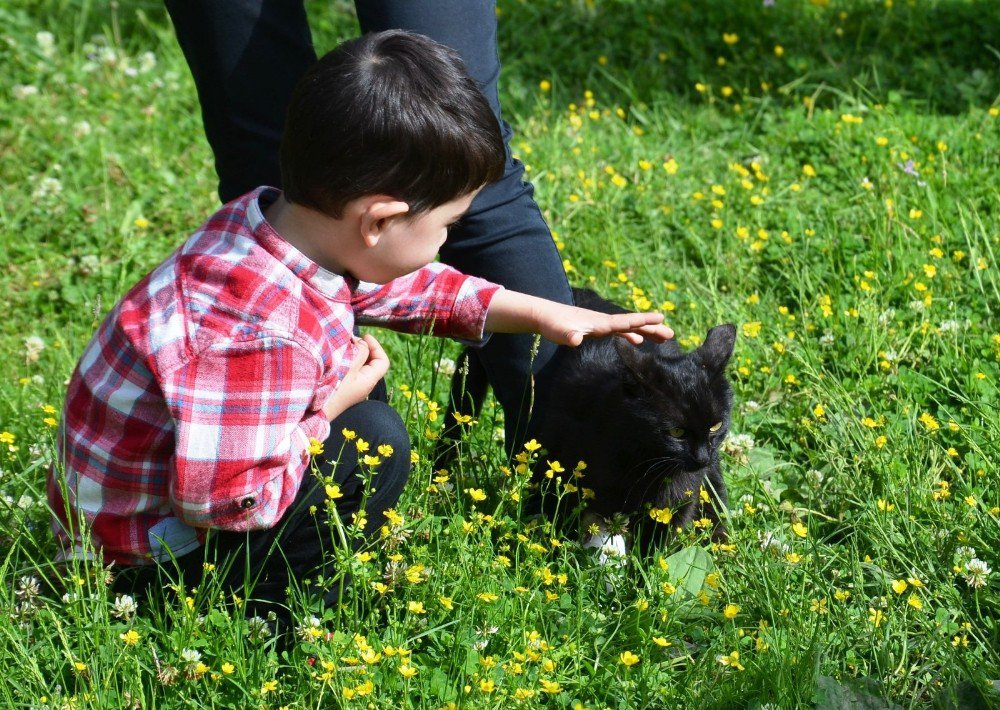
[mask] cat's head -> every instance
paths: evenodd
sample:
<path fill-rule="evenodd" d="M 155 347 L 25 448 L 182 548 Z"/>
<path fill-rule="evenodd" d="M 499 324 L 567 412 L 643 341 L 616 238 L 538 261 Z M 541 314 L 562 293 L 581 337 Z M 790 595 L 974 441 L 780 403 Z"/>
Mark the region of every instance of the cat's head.
<path fill-rule="evenodd" d="M 643 443 L 662 463 L 664 473 L 697 471 L 706 467 L 717 457 L 719 448 L 729 429 L 732 400 L 732 389 L 725 375 L 725 368 L 733 353 L 737 329 L 730 323 L 710 329 L 703 343 L 693 351 L 682 353 L 674 343 L 636 347 L 621 340 L 615 345 L 623 364 L 621 384 L 627 411 L 640 420 L 644 438 L 651 437 L 650 441 Z"/>

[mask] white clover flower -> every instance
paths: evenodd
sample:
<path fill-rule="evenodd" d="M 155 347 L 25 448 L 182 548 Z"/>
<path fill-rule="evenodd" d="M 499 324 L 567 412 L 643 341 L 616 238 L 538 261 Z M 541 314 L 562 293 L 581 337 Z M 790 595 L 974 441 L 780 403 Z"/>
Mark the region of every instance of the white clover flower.
<path fill-rule="evenodd" d="M 824 347 L 828 347 L 832 346 L 835 341 L 834 334 L 828 332 L 819 338 L 819 344 Z"/>
<path fill-rule="evenodd" d="M 27 510 L 33 506 L 36 502 L 34 498 L 26 494 L 22 494 L 17 501 L 17 506 L 22 510 Z"/>
<path fill-rule="evenodd" d="M 992 571 L 985 562 L 977 558 L 973 558 L 965 564 L 965 573 L 964 578 L 968 586 L 975 588 L 980 588 L 986 585 L 986 578 Z"/>
<path fill-rule="evenodd" d="M 941 322 L 939 326 L 939 332 L 944 333 L 958 332 L 961 327 L 961 323 L 956 320 L 950 319 Z"/>
<path fill-rule="evenodd" d="M 924 311 L 926 306 L 922 300 L 914 300 L 909 303 L 908 306 L 911 310 L 918 312 Z"/>
<path fill-rule="evenodd" d="M 193 673 L 202 660 L 202 656 L 200 652 L 194 649 L 185 648 L 181 651 L 180 656 L 181 660 L 184 664 L 186 673 L 190 674 Z"/>
<path fill-rule="evenodd" d="M 51 196 L 59 195 L 62 191 L 62 184 L 57 178 L 49 177 L 44 177 L 39 180 L 37 185 L 31 196 L 37 200 L 44 199 Z"/>
<path fill-rule="evenodd" d="M 30 363 L 38 361 L 46 346 L 43 339 L 36 335 L 31 335 L 24 339 L 25 355 L 26 361 Z"/>
<path fill-rule="evenodd" d="M 23 100 L 33 96 L 38 95 L 39 91 L 38 86 L 30 85 L 16 84 L 12 89 L 12 95 L 17 100 Z"/>
<path fill-rule="evenodd" d="M 890 308 L 881 313 L 878 318 L 879 324 L 885 326 L 891 323 L 894 319 L 896 315 L 896 309 Z"/>
<path fill-rule="evenodd" d="M 99 272 L 100 266 L 100 260 L 98 256 L 92 254 L 88 254 L 81 257 L 78 264 L 78 268 L 81 274 L 85 276 L 92 276 Z"/>
<path fill-rule="evenodd" d="M 304 619 L 296 628 L 296 634 L 302 641 L 306 642 L 315 641 L 322 637 L 324 632 L 321 627 L 321 621 L 318 617 L 310 615 Z"/>
<path fill-rule="evenodd" d="M 821 471 L 814 469 L 810 469 L 806 474 L 807 480 L 814 486 L 818 487 L 823 483 L 824 479 L 824 475 Z"/>
<path fill-rule="evenodd" d="M 150 51 L 145 51 L 139 58 L 139 73 L 147 73 L 156 67 L 157 62 L 155 54 Z"/>
<path fill-rule="evenodd" d="M 51 32 L 45 31 L 38 31 L 35 37 L 42 55 L 48 59 L 52 59 L 56 55 L 55 40 L 54 36 Z"/>
<path fill-rule="evenodd" d="M 39 579 L 33 575 L 24 575 L 18 580 L 17 587 L 15 591 L 15 596 L 21 600 L 31 601 L 40 595 L 41 591 Z"/>
<path fill-rule="evenodd" d="M 255 616 L 247 620 L 247 637 L 252 641 L 262 641 L 271 636 L 271 630 L 267 622 L 261 616 Z"/>
<path fill-rule="evenodd" d="M 448 377 L 454 375 L 456 368 L 456 364 L 454 360 L 446 357 L 442 357 L 436 363 L 435 368 L 438 373 Z"/>
<path fill-rule="evenodd" d="M 759 411 L 761 407 L 760 403 L 754 400 L 747 400 L 743 405 L 744 411 L 750 413 L 754 412 Z"/>
<path fill-rule="evenodd" d="M 792 549 L 775 534 L 769 531 L 759 531 L 757 532 L 760 549 L 765 552 L 769 550 L 781 554 L 788 552 Z"/>
<path fill-rule="evenodd" d="M 88 135 L 92 132 L 91 124 L 85 120 L 81 120 L 73 125 L 73 136 L 78 139 L 79 139 Z"/>
<path fill-rule="evenodd" d="M 741 463 L 746 463 L 748 454 L 755 446 L 755 442 L 752 436 L 745 434 L 732 434 L 723 443 L 721 448 L 724 453 L 732 457 Z"/>
<path fill-rule="evenodd" d="M 973 547 L 967 546 L 961 546 L 956 549 L 955 554 L 957 558 L 969 560 L 976 557 L 976 551 Z"/>
<path fill-rule="evenodd" d="M 114 48 L 108 47 L 100 47 L 97 52 L 97 57 L 100 62 L 108 66 L 113 66 L 119 63 L 120 57 Z"/>
<path fill-rule="evenodd" d="M 138 605 L 131 595 L 118 595 L 115 600 L 112 611 L 112 615 L 117 618 L 128 621 L 138 612 Z"/>

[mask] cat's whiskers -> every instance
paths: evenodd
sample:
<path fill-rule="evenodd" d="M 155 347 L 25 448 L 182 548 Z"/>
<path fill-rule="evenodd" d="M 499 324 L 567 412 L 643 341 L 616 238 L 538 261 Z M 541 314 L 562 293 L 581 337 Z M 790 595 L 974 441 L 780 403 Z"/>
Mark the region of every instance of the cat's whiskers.
<path fill-rule="evenodd" d="M 647 481 L 642 493 L 639 497 L 640 502 L 647 500 L 647 495 L 652 487 L 661 482 L 668 475 L 678 468 L 677 464 L 668 457 L 656 457 L 638 463 L 635 468 L 644 464 L 648 464 L 644 473 L 634 479 L 625 494 L 626 499 L 630 498 L 633 491 L 637 486 L 645 480 Z"/>

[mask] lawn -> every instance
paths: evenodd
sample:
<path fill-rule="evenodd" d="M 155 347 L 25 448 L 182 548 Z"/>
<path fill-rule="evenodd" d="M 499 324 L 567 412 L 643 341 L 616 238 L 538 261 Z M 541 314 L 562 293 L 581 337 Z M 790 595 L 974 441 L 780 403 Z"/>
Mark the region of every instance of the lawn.
<path fill-rule="evenodd" d="M 576 540 L 520 513 L 530 482 L 497 442 L 501 414 L 492 401 L 466 431 L 457 467 L 434 472 L 428 457 L 443 425 L 452 342 L 387 335 L 392 402 L 406 417 L 417 457 L 407 489 L 383 536 L 341 562 L 353 578 L 340 607 L 323 611 L 298 594 L 296 642 L 284 651 L 208 579 L 199 589 L 167 589 L 159 603 L 115 597 L 99 564 L 55 569 L 44 484 L 67 377 L 102 316 L 125 290 L 176 247 L 216 207 L 215 178 L 192 82 L 161 4 L 151 1 L 13 0 L 0 7 L 0 274 L 0 359 L 0 497 L 0 703 L 8 707 L 710 707 L 988 707 L 1000 705 L 1000 269 L 1000 3 L 983 0 L 500 1 L 502 102 L 517 133 L 511 147 L 526 165 L 572 280 L 634 309 L 663 311 L 684 346 L 694 347 L 712 325 L 733 321 L 739 334 L 729 373 L 737 396 L 723 463 L 731 499 L 728 543 L 713 545 L 697 526 L 649 556 L 631 555 L 623 568 L 601 566 Z M 357 33 L 351 4 L 339 1 L 309 4 L 319 51 Z M 544 457 L 533 445 L 520 458 Z"/>

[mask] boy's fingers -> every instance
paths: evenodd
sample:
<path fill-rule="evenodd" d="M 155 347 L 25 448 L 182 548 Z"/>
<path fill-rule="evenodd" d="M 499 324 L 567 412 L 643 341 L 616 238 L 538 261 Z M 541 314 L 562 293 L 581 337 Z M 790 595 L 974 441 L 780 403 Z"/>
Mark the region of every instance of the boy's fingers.
<path fill-rule="evenodd" d="M 644 335 L 660 342 L 670 339 L 674 337 L 674 331 L 670 328 L 661 324 L 656 324 L 642 327 L 638 330 Z"/>
<path fill-rule="evenodd" d="M 363 339 L 359 338 L 354 338 L 355 351 L 354 358 L 350 369 L 354 371 L 358 370 L 369 360 L 370 352 L 369 344 Z"/>
<path fill-rule="evenodd" d="M 381 344 L 372 336 L 367 333 L 364 337 L 369 348 L 367 361 L 365 365 L 371 375 L 376 378 L 380 378 L 386 374 L 390 366 L 390 362 Z"/>
<path fill-rule="evenodd" d="M 369 345 L 369 361 L 374 361 L 376 360 L 388 362 L 388 357 L 380 343 L 371 335 L 366 335 L 365 337 Z"/>

